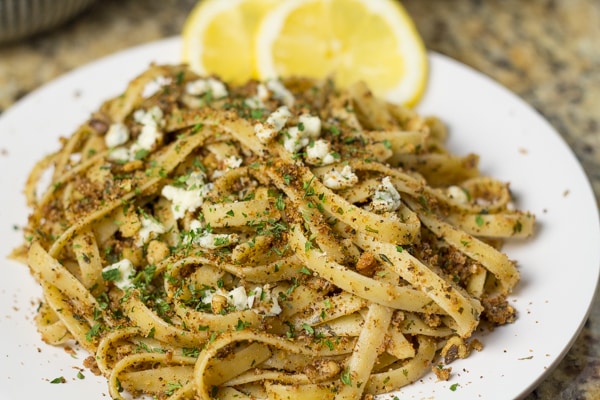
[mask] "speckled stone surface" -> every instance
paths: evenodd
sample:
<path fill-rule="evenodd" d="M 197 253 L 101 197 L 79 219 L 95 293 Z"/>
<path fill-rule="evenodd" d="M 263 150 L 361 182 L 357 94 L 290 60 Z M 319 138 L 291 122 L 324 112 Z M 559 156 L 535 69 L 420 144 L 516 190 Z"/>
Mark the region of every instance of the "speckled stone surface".
<path fill-rule="evenodd" d="M 403 0 L 404 4 L 414 19 L 429 49 L 445 54 L 490 76 L 520 96 L 539 111 L 561 134 L 574 151 L 588 174 L 598 199 L 600 199 L 600 0 Z M 54 30 L 30 39 L 0 47 L 0 113 L 26 94 L 59 75 L 101 57 L 129 47 L 178 34 L 187 15 L 196 0 L 105 0 L 98 2 L 77 18 Z M 561 363 L 526 399 L 600 399 L 600 298 L 593 305 L 590 317 L 577 341 Z"/>

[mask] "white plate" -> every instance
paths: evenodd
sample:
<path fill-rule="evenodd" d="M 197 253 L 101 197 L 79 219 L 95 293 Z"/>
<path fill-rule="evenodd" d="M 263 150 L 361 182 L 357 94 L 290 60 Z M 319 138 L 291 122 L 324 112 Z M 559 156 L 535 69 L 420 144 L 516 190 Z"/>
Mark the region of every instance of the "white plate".
<path fill-rule="evenodd" d="M 510 300 L 520 313 L 517 322 L 481 336 L 485 349 L 453 364 L 453 373 L 450 382 L 438 382 L 432 373 L 402 391 L 402 399 L 511 399 L 526 395 L 562 358 L 578 334 L 588 314 L 600 272 L 600 233 L 596 203 L 586 176 L 572 153 L 552 127 L 524 102 L 488 78 L 439 54 L 431 54 L 431 78 L 428 90 L 419 108 L 422 113 L 437 115 L 450 126 L 450 148 L 459 154 L 480 153 L 482 172 L 509 182 L 518 199 L 518 206 L 536 213 L 539 223 L 539 233 L 527 243 L 509 243 L 505 249 L 511 258 L 517 260 L 523 278 Z M 22 191 L 28 170 L 44 155 L 58 148 L 58 137 L 70 135 L 104 100 L 120 93 L 129 80 L 145 69 L 151 61 L 175 63 L 179 61 L 180 43 L 178 38 L 172 38 L 122 52 L 98 61 L 72 72 L 39 89 L 5 112 L 0 119 L 0 252 L 2 272 L 0 283 L 0 364 L 0 400 L 48 398 L 75 399 L 98 399 L 107 397 L 106 381 L 84 369 L 85 380 L 76 378 L 85 355 L 80 353 L 73 357 L 63 350 L 47 346 L 40 341 L 32 320 L 40 292 L 25 266 L 6 260 L 6 255 L 21 242 L 21 233 L 15 228 L 24 224 L 27 214 Z M 66 384 L 50 384 L 52 379 L 63 376 Z"/>

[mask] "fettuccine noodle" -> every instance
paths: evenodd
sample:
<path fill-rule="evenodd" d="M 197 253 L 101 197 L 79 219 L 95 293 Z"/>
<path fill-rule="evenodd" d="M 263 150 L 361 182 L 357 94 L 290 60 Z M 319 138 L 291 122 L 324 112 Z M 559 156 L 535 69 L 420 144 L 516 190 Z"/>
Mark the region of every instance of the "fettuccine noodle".
<path fill-rule="evenodd" d="M 374 98 L 362 83 L 343 91 L 329 81 L 291 79 L 229 86 L 214 77 L 199 77 L 182 66 L 153 66 L 130 83 L 123 94 L 108 101 L 70 137 L 62 140 L 62 149 L 40 161 L 31 172 L 25 192 L 32 211 L 25 232 L 27 241 L 12 255 L 28 264 L 44 295 L 36 320 L 42 339 L 55 346 L 75 341 L 91 354 L 84 364 L 107 378 L 112 398 L 147 395 L 163 399 L 358 399 L 399 389 L 433 370 L 449 371 L 446 364 L 478 347 L 471 337 L 483 320 L 494 326 L 512 322 L 517 315 L 506 299 L 520 279 L 515 263 L 499 250 L 504 239 L 530 237 L 534 228 L 534 216 L 515 209 L 508 185 L 480 174 L 477 155 L 457 156 L 445 150 L 446 129 L 440 120 Z"/>

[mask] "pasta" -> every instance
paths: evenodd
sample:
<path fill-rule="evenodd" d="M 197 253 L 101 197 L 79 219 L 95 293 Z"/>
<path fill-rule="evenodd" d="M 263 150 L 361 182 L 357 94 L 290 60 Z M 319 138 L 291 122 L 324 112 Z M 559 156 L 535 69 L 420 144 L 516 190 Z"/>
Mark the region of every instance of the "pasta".
<path fill-rule="evenodd" d="M 503 239 L 528 237 L 534 232 L 535 216 L 515 209 L 509 185 L 479 174 L 477 155 L 457 156 L 445 150 L 446 129 L 441 121 L 375 98 L 362 83 L 342 91 L 331 80 L 317 81 L 300 78 L 228 86 L 216 77 L 199 77 L 183 66 L 153 65 L 130 83 L 122 95 L 106 101 L 72 136 L 62 139 L 61 149 L 40 161 L 32 171 L 25 190 L 32 211 L 25 231 L 26 241 L 12 256 L 26 263 L 44 291 L 36 322 L 43 341 L 60 346 L 74 341 L 91 353 L 84 365 L 107 378 L 111 397 L 117 399 L 147 395 L 163 399 L 288 399 L 357 399 L 397 390 L 433 370 L 448 370 L 445 365 L 479 347 L 471 336 L 483 322 L 495 326 L 515 321 L 516 312 L 505 299 L 520 279 L 516 264 L 500 251 Z"/>

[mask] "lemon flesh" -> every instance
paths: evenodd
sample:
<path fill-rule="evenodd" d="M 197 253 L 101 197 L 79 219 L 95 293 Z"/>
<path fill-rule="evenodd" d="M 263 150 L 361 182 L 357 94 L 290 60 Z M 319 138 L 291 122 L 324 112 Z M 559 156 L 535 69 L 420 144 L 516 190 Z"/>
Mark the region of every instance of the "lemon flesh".
<path fill-rule="evenodd" d="M 196 5 L 186 20 L 182 34 L 183 46 L 183 62 L 187 63 L 196 72 L 200 74 L 215 74 L 220 76 L 223 80 L 234 83 L 242 83 L 256 76 L 254 56 L 254 37 L 260 22 L 265 14 L 279 2 L 275 0 L 203 0 Z"/>
<path fill-rule="evenodd" d="M 424 45 L 411 19 L 399 3 L 393 0 L 289 0 L 281 3 L 262 18 L 256 37 L 256 56 L 258 77 L 262 79 L 290 76 L 306 76 L 316 78 L 333 77 L 338 85 L 346 87 L 360 80 L 365 81 L 374 93 L 396 103 L 412 104 L 418 100 L 424 89 L 427 76 L 427 59 Z"/>

